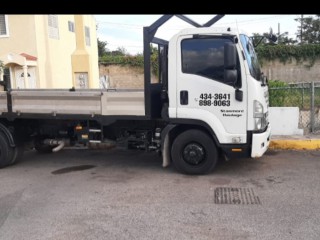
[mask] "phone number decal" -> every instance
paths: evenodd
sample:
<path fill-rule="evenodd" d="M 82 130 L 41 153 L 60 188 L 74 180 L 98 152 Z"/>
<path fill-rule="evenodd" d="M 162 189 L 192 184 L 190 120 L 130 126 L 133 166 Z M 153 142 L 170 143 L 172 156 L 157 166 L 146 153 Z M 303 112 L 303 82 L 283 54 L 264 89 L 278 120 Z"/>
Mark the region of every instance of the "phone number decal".
<path fill-rule="evenodd" d="M 199 102 L 199 106 L 230 106 L 230 94 L 226 94 L 218 93 L 214 94 L 208 93 L 203 93 L 198 97 L 200 98 Z"/>

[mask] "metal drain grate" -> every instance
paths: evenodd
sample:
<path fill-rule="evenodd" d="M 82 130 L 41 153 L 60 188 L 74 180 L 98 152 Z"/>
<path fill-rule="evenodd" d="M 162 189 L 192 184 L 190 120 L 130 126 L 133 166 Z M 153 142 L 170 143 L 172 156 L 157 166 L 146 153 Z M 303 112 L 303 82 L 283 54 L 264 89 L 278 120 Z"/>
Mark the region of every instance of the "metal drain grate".
<path fill-rule="evenodd" d="M 255 195 L 253 189 L 251 188 L 235 188 L 219 187 L 214 190 L 214 203 L 217 204 L 234 204 L 238 205 L 242 204 L 243 205 L 256 204 L 260 205 L 261 203 L 259 197 Z"/>

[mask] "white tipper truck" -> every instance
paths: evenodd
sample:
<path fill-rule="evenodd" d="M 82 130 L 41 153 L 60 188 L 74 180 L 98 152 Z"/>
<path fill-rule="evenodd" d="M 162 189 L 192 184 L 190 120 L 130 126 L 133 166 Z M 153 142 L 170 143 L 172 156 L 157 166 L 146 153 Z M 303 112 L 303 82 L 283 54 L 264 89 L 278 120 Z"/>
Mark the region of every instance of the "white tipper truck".
<path fill-rule="evenodd" d="M 118 145 L 138 149 L 158 151 L 162 155 L 164 167 L 172 163 L 178 171 L 187 174 L 204 174 L 210 172 L 216 165 L 219 154 L 228 158 L 245 157 L 259 158 L 268 150 L 270 135 L 270 125 L 268 119 L 268 87 L 259 65 L 252 41 L 247 35 L 230 28 L 216 28 L 210 27 L 224 15 L 218 15 L 202 25 L 183 15 L 163 15 L 151 25 L 143 28 L 144 44 L 144 90 L 88 89 L 11 89 L 10 81 L 3 79 L 4 90 L 0 92 L 0 169 L 13 164 L 28 142 L 39 152 L 57 152 L 65 146 L 96 144 L 113 141 Z M 168 41 L 155 37 L 158 28 L 173 16 L 176 16 L 195 27 L 182 30 Z M 158 44 L 159 62 L 159 83 L 151 83 L 151 59 L 150 43 Z"/>

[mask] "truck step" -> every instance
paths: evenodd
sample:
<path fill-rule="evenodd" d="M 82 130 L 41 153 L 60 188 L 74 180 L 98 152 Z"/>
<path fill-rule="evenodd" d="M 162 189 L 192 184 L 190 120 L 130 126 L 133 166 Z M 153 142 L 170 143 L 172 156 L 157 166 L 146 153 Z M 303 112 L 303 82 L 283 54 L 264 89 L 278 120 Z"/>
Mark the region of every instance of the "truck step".
<path fill-rule="evenodd" d="M 89 129 L 89 132 L 101 132 L 101 129 Z"/>

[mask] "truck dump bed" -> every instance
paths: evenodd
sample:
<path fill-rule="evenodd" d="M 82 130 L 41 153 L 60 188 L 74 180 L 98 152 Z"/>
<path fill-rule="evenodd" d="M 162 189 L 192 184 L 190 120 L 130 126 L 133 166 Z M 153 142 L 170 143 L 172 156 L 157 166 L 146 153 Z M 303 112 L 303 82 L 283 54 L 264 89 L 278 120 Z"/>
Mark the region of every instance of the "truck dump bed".
<path fill-rule="evenodd" d="M 95 116 L 96 115 L 117 116 L 126 115 L 145 116 L 144 91 L 142 90 L 123 89 L 119 90 L 94 90 L 78 90 L 72 91 L 68 90 L 54 89 L 47 90 L 43 89 L 32 89 L 28 90 L 25 89 L 21 90 L 11 90 L 12 104 L 12 112 L 19 115 L 24 114 L 49 114 L 54 116 L 64 114 L 87 115 Z M 3 91 L 0 94 L 0 114 L 8 112 L 7 96 L 7 92 Z"/>

